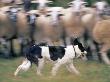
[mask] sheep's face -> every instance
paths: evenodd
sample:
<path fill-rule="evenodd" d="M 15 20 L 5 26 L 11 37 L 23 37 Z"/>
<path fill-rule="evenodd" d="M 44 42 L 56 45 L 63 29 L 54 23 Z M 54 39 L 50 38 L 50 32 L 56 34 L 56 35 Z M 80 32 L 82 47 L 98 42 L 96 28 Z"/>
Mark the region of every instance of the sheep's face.
<path fill-rule="evenodd" d="M 69 3 L 72 8 L 73 8 L 73 12 L 81 12 L 83 8 L 84 8 L 87 3 L 88 2 L 85 2 L 80 0 L 76 0 L 74 1 Z"/>
<path fill-rule="evenodd" d="M 30 24 L 34 24 L 36 20 L 36 17 L 40 16 L 36 14 L 30 14 L 27 16 L 29 20 L 28 21 Z"/>
<path fill-rule="evenodd" d="M 9 12 L 10 10 L 10 13 L 16 14 L 19 10 L 17 8 L 11 7 L 13 8 L 10 8 Z"/>
<path fill-rule="evenodd" d="M 47 16 L 50 16 L 53 24 L 56 24 L 58 22 L 59 18 L 59 16 L 60 16 L 64 15 L 61 13 L 62 7 L 54 7 L 50 9 L 48 9 L 47 13 L 48 11 Z"/>
<path fill-rule="evenodd" d="M 53 1 L 43 0 L 39 0 L 37 1 L 38 7 L 38 9 L 43 9 L 48 6 L 47 5 L 47 4 L 51 4 L 52 2 Z"/>
<path fill-rule="evenodd" d="M 9 10 L 6 11 L 6 13 L 8 13 L 10 17 L 11 20 L 12 18 L 12 21 L 16 21 L 17 19 L 17 15 L 18 13 L 21 9 L 14 7 L 10 7 Z"/>
<path fill-rule="evenodd" d="M 95 5 L 94 5 L 99 13 L 102 13 L 107 6 L 107 3 L 104 1 L 100 1 L 102 2 L 96 2 Z"/>
<path fill-rule="evenodd" d="M 32 10 L 28 12 L 27 13 L 27 17 L 28 21 L 30 24 L 34 24 L 36 20 L 36 17 L 39 17 L 40 15 L 37 10 Z"/>

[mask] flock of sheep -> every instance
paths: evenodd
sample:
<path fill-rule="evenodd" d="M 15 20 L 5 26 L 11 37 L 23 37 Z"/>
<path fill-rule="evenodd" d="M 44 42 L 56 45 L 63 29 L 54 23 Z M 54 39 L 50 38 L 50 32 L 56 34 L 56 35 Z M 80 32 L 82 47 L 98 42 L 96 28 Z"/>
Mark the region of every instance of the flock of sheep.
<path fill-rule="evenodd" d="M 107 55 L 107 52 L 110 48 L 110 14 L 109 5 L 104 1 L 97 2 L 92 6 L 94 7 L 86 7 L 86 6 L 88 3 L 83 0 L 74 0 L 68 3 L 69 8 L 57 7 L 50 7 L 46 4 L 52 4 L 53 1 L 43 0 L 35 0 L 37 1 L 32 1 L 32 3 L 36 3 L 38 4 L 38 8 L 35 10 L 30 10 L 26 12 L 23 8 L 20 8 L 14 4 L 13 6 L 9 6 L 1 7 L 0 10 L 0 37 L 1 39 L 10 40 L 17 37 L 22 43 L 25 39 L 32 42 L 33 41 L 37 42 L 38 43 L 43 42 L 43 41 L 48 43 L 50 45 L 66 45 L 70 44 L 70 39 L 73 38 L 80 38 L 81 41 L 84 41 L 84 45 L 86 43 L 90 46 L 91 52 L 92 50 L 94 55 L 96 50 L 96 46 L 94 43 L 95 40 L 99 45 L 98 46 L 99 50 L 102 59 L 105 63 L 110 65 L 110 61 Z M 85 34 L 88 38 L 86 41 L 83 39 Z"/>

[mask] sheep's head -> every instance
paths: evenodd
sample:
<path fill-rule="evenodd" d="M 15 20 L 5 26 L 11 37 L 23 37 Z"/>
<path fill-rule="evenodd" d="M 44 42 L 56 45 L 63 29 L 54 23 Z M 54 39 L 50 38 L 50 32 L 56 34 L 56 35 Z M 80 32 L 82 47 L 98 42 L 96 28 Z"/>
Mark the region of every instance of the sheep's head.
<path fill-rule="evenodd" d="M 22 10 L 22 8 L 14 7 L 10 7 L 8 11 L 6 12 L 16 13 Z"/>
<path fill-rule="evenodd" d="M 34 24 L 36 20 L 36 18 L 40 16 L 40 12 L 39 14 L 38 10 L 29 10 L 31 11 L 27 12 L 27 15 L 26 13 L 28 21 L 30 24 Z"/>
<path fill-rule="evenodd" d="M 12 7 L 10 6 L 4 13 L 9 15 L 10 19 L 15 22 L 16 22 L 17 18 L 17 16 L 18 12 L 22 10 L 22 8 L 13 7 L 12 5 Z"/>
<path fill-rule="evenodd" d="M 68 3 L 70 7 L 72 7 L 73 12 L 77 12 L 76 13 L 83 11 L 82 10 L 85 6 L 86 4 L 87 6 L 87 2 L 85 2 L 81 0 L 75 0 L 73 1 Z"/>
<path fill-rule="evenodd" d="M 36 1 L 32 1 L 32 3 L 37 3 L 38 5 L 38 9 L 42 9 L 41 10 L 45 8 L 46 6 L 47 8 L 47 4 L 52 4 L 53 1 L 43 0 L 38 0 Z"/>
<path fill-rule="evenodd" d="M 48 9 L 47 8 L 47 12 L 46 16 L 51 16 L 52 22 L 53 23 L 55 24 L 58 23 L 60 15 L 61 16 L 63 16 L 62 9 L 64 8 L 60 7 L 53 7 Z"/>
<path fill-rule="evenodd" d="M 99 1 L 101 2 L 97 2 L 93 5 L 96 9 L 99 14 L 103 13 L 103 12 L 107 6 L 108 4 L 104 1 Z"/>

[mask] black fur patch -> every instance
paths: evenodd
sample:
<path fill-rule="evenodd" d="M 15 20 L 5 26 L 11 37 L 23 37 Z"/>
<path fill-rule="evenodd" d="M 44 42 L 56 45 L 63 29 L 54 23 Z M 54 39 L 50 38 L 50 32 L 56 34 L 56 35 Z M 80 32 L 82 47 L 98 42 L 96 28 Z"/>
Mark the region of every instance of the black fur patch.
<path fill-rule="evenodd" d="M 85 49 L 81 43 L 79 43 L 78 46 L 82 53 L 83 51 L 84 53 Z"/>
<path fill-rule="evenodd" d="M 51 60 L 55 61 L 56 60 L 59 58 L 61 59 L 64 55 L 65 54 L 65 50 L 64 47 L 60 46 L 49 46 L 49 51 Z"/>
<path fill-rule="evenodd" d="M 35 45 L 30 46 L 27 50 L 26 48 L 26 58 L 33 63 L 38 64 L 38 58 L 42 58 L 41 54 L 42 50 L 39 46 Z"/>
<path fill-rule="evenodd" d="M 85 51 L 85 49 L 81 43 L 76 39 L 74 41 L 74 45 L 78 45 L 78 46 L 82 53 L 83 52 Z"/>

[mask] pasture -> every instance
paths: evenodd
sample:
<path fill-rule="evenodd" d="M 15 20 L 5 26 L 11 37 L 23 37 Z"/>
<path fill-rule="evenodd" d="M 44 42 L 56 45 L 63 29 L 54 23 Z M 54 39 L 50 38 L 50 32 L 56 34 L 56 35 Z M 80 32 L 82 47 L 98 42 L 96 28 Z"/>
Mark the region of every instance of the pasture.
<path fill-rule="evenodd" d="M 36 68 L 34 64 L 30 70 L 29 68 L 29 71 L 22 73 L 24 72 L 20 72 L 18 76 L 16 78 L 13 74 L 16 69 L 18 65 L 20 65 L 23 59 L 21 56 L 20 58 L 12 59 L 0 59 L 0 82 L 110 82 L 110 66 L 104 64 L 99 62 L 93 61 L 83 61 L 79 59 L 75 60 L 74 59 L 74 63 L 76 67 L 81 73 L 81 75 L 79 76 L 73 75 L 68 72 L 63 65 L 62 67 L 61 67 L 57 75 L 58 76 L 52 77 L 51 78 L 51 74 L 50 72 L 52 67 L 52 63 L 51 65 L 49 61 L 48 65 L 46 62 L 45 68 L 44 66 L 43 73 L 45 75 L 41 76 L 37 76 L 36 73 Z"/>
<path fill-rule="evenodd" d="M 1 8 L 0 10 L 0 82 L 110 82 L 110 54 L 108 58 L 107 53 L 108 49 L 110 49 L 110 27 L 109 29 L 110 23 L 110 19 L 109 21 L 110 16 L 110 12 L 108 4 L 102 5 L 104 4 L 100 4 L 104 7 L 100 9 L 100 5 L 97 5 L 97 6 L 93 8 L 95 0 L 79 0 L 76 5 L 76 2 L 69 2 L 73 0 L 51 0 L 49 3 L 49 0 L 41 0 L 44 1 L 42 4 L 41 1 L 36 4 L 35 5 L 37 8 L 37 12 L 35 7 L 34 13 L 31 11 L 33 8 L 32 9 L 28 8 L 31 4 L 25 4 L 22 6 L 15 7 L 15 2 L 12 4 L 9 3 L 8 5 L 12 5 L 14 7 L 7 7 L 10 9 L 8 9 L 4 7 L 3 8 L 1 7 L 6 5 L 0 3 Z M 84 38 L 85 42 L 84 46 L 86 46 L 88 51 L 86 52 L 90 52 L 88 56 L 89 61 L 84 61 L 80 59 L 75 59 L 73 62 L 78 71 L 82 74 L 78 76 L 69 72 L 68 72 L 65 66 L 61 66 L 59 70 L 58 71 L 56 76 L 52 77 L 51 73 L 52 65 L 49 61 L 45 63 L 45 66 L 43 70 L 43 76 L 38 76 L 36 73 L 36 66 L 34 65 L 26 72 L 20 72 L 15 78 L 14 73 L 16 69 L 21 63 L 23 59 L 23 57 L 17 57 L 20 56 L 25 50 L 26 52 L 25 47 L 35 42 L 39 43 L 43 41 L 48 43 L 50 46 L 53 45 L 59 45 L 59 46 L 66 43 L 68 44 L 72 43 L 72 39 L 77 37 L 82 39 L 82 36 L 87 38 Z M 75 48 L 75 43 L 72 47 L 73 50 L 74 48 L 75 56 L 77 51 Z M 99 45 L 99 49 L 97 49 L 98 47 L 94 42 L 95 40 Z M 87 30 L 87 36 L 83 36 L 85 30 L 86 32 Z M 98 55 L 97 50 L 100 52 L 101 57 L 97 56 Z M 104 19 L 103 14 L 107 16 L 106 20 Z M 103 60 L 104 62 L 105 63 L 100 62 L 99 59 Z M 25 6 L 28 6 L 28 7 L 25 10 Z M 95 59 L 98 61 L 92 61 L 92 59 L 95 60 Z M 6 59 L 1 58 L 2 57 L 8 58 Z M 107 13 L 104 12 L 105 8 Z M 77 47 L 82 49 L 81 46 Z M 34 4 L 31 6 L 34 8 Z M 88 1 L 86 2 L 81 2 L 83 1 Z M 23 13 L 22 11 L 21 7 L 22 9 L 23 7 Z M 27 12 L 28 9 L 31 10 Z M 11 1 L 15 1 L 17 0 L 13 0 Z M 106 0 L 109 2 L 110 0 Z M 53 3 L 50 2 L 53 1 Z M 60 6 L 62 7 L 57 7 Z M 14 13 L 13 11 L 14 8 Z M 71 56 L 71 51 L 70 54 Z"/>

